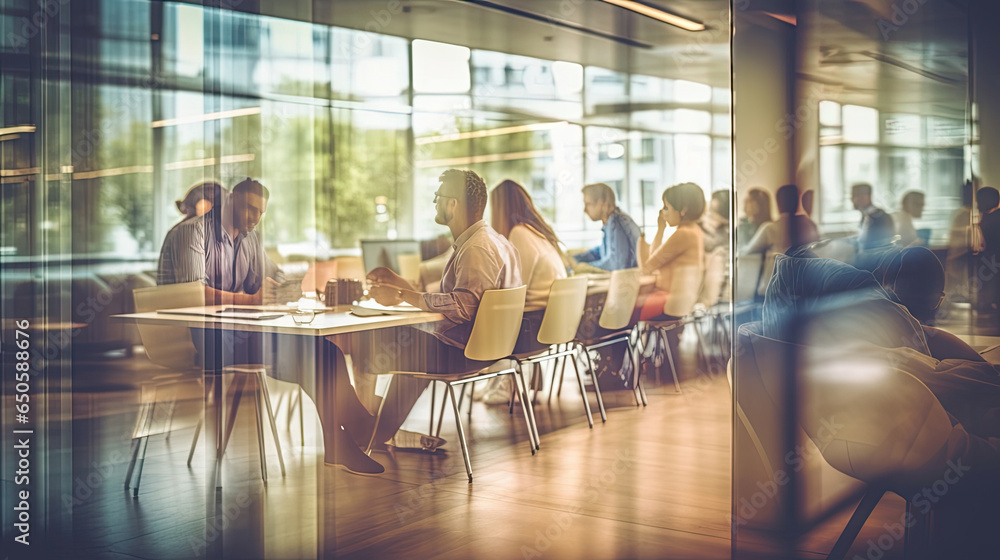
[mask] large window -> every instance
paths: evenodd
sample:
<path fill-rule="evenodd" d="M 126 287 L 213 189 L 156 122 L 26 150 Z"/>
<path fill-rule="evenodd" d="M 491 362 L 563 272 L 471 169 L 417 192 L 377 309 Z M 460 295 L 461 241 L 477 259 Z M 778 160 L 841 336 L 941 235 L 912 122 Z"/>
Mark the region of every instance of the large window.
<path fill-rule="evenodd" d="M 924 216 L 914 222 L 917 228 L 930 228 L 932 244 L 944 243 L 948 236 L 951 214 L 961 204 L 957 194 L 963 181 L 962 120 L 910 114 L 883 114 L 872 108 L 821 101 L 819 108 L 820 130 L 820 177 L 822 197 L 820 211 L 822 226 L 826 231 L 851 231 L 857 227 L 859 217 L 851 202 L 851 185 L 858 183 L 872 184 L 874 204 L 891 213 L 900 210 L 902 197 L 911 189 L 926 193 Z"/>
<path fill-rule="evenodd" d="M 228 188 L 246 176 L 258 177 L 273 194 L 260 230 L 266 246 L 288 256 L 322 257 L 357 252 L 362 238 L 432 238 L 448 232 L 434 221 L 432 198 L 440 173 L 449 167 L 471 168 L 482 175 L 490 188 L 506 178 L 522 183 L 570 247 L 596 243 L 602 227 L 584 217 L 580 190 L 585 183 L 606 182 L 618 192 L 619 204 L 643 226 L 654 227 L 663 189 L 680 181 L 696 181 L 708 192 L 729 186 L 729 89 L 548 59 L 523 56 L 180 3 L 139 0 L 97 0 L 94 19 L 72 21 L 72 65 L 87 72 L 73 74 L 64 114 L 47 118 L 71 121 L 69 144 L 91 147 L 38 180 L 49 183 L 53 201 L 72 202 L 73 212 L 55 212 L 46 220 L 4 220 L 4 254 L 38 254 L 41 248 L 6 240 L 25 239 L 18 229 L 68 227 L 73 219 L 88 224 L 86 231 L 53 242 L 71 242 L 73 253 L 154 260 L 165 233 L 182 218 L 174 204 L 193 184 L 214 179 Z M 4 170 L 24 169 L 24 177 L 5 174 L 5 216 L 24 216 L 33 179 L 28 143 L 3 142 Z M 4 92 L 20 91 L 17 74 L 4 74 Z M 16 93 L 3 99 L 9 115 L 21 96 Z"/>

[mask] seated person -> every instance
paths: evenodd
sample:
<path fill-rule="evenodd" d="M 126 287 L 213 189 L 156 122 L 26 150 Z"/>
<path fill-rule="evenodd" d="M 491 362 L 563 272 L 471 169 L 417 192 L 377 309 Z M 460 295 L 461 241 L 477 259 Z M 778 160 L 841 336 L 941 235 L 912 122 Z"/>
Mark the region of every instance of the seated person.
<path fill-rule="evenodd" d="M 498 233 L 507 238 L 517 251 L 521 267 L 521 278 L 527 286 L 524 322 L 530 325 L 536 336 L 547 303 L 550 289 L 556 279 L 567 277 L 558 238 L 553 230 L 536 209 L 529 194 L 522 186 L 512 180 L 505 180 L 494 189 L 490 198 L 491 214 L 491 223 Z M 521 336 L 515 352 L 526 352 L 540 350 L 537 340 L 530 336 Z"/>
<path fill-rule="evenodd" d="M 825 372 L 847 376 L 878 375 L 880 368 L 891 368 L 911 375 L 928 387 L 951 418 L 952 428 L 931 466 L 913 465 L 914 469 L 932 474 L 944 471 L 947 460 L 964 466 L 966 474 L 955 483 L 949 482 L 947 500 L 935 500 L 934 530 L 950 545 L 979 549 L 983 546 L 996 547 L 989 543 L 997 518 L 993 504 L 1000 493 L 997 482 L 1000 476 L 1000 380 L 994 367 L 980 360 L 947 355 L 935 356 L 927 337 L 939 336 L 922 328 L 903 306 L 894 302 L 870 273 L 832 259 L 813 259 L 778 256 L 775 277 L 769 285 L 764 304 L 762 328 L 764 336 L 801 345 L 802 351 L 796 362 L 806 364 L 813 360 Z M 989 521 L 982 520 L 983 511 L 989 511 Z M 844 365 L 836 364 L 836 359 L 844 359 Z"/>
<path fill-rule="evenodd" d="M 852 184 L 852 206 L 861 213 L 861 219 L 858 238 L 858 251 L 865 251 L 885 246 L 891 244 L 895 233 L 895 228 L 891 216 L 873 204 L 872 199 L 872 186 L 866 183 Z"/>
<path fill-rule="evenodd" d="M 589 184 L 583 188 L 584 208 L 586 214 L 591 220 L 604 222 L 602 245 L 574 256 L 576 263 L 573 267 L 577 272 L 604 272 L 637 267 L 636 245 L 640 232 L 638 225 L 616 205 L 614 191 L 604 183 Z"/>
<path fill-rule="evenodd" d="M 556 279 L 568 277 L 558 238 L 553 230 L 536 209 L 529 194 L 522 186 L 512 180 L 505 180 L 495 187 L 490 197 L 491 223 L 497 232 L 509 240 L 519 255 L 522 279 L 527 286 L 527 290 L 522 328 L 514 352 L 519 353 L 544 351 L 549 346 L 538 343 L 537 336 L 545 311 L 551 286 Z M 487 404 L 506 403 L 511 393 L 511 376 L 500 376 L 490 380 L 482 397 Z M 542 376 L 533 376 L 531 380 L 533 390 L 541 389 Z"/>
<path fill-rule="evenodd" d="M 260 183 L 248 177 L 233 187 L 232 193 L 215 210 L 180 223 L 167 234 L 161 249 L 157 273 L 159 285 L 198 281 L 206 284 L 206 304 L 260 304 L 269 266 L 263 245 L 255 229 L 267 208 L 270 192 Z M 277 283 L 273 278 L 267 281 L 273 285 Z M 274 266 L 274 274 L 279 276 L 278 271 Z"/>
<path fill-rule="evenodd" d="M 256 229 L 267 207 L 270 192 L 260 183 L 248 177 L 233 187 L 232 193 L 211 211 L 180 223 L 168 232 L 161 250 L 158 266 L 158 284 L 163 285 L 198 281 L 205 285 L 205 300 L 207 305 L 230 304 L 244 305 L 261 304 L 265 286 L 276 286 L 283 276 L 266 255 Z M 234 336 L 233 331 L 225 331 L 227 340 L 222 349 L 224 363 L 262 363 L 260 336 Z M 194 336 L 194 342 L 206 364 L 215 364 L 215 357 L 204 352 L 217 350 L 213 346 L 204 344 L 205 336 Z"/>
<path fill-rule="evenodd" d="M 642 236 L 639 240 L 637 250 L 642 272 L 657 275 L 656 286 L 658 291 L 646 298 L 640 318 L 644 320 L 664 321 L 677 320 L 692 311 L 697 298 L 703 273 L 704 259 L 704 234 L 698 223 L 705 209 L 705 199 L 703 190 L 695 183 L 681 183 L 665 190 L 662 196 L 663 206 L 658 215 L 657 230 L 651 246 Z M 664 241 L 663 236 L 668 225 L 677 229 Z"/>
<path fill-rule="evenodd" d="M 698 222 L 705 210 L 705 198 L 703 190 L 695 183 L 682 183 L 665 189 L 662 197 L 663 206 L 658 215 L 658 227 L 651 246 L 644 237 L 640 238 L 637 248 L 641 270 L 645 274 L 657 274 L 656 291 L 645 298 L 640 314 L 640 321 L 675 321 L 692 311 L 697 300 L 704 275 L 704 234 Z M 673 356 L 679 356 L 679 341 L 684 327 L 669 330 L 666 338 Z M 677 229 L 664 241 L 663 236 L 668 225 Z"/>
<path fill-rule="evenodd" d="M 216 205 L 222 203 L 224 197 L 228 196 L 228 191 L 218 183 L 210 181 L 197 184 L 189 189 L 183 198 L 175 201 L 177 208 L 184 216 L 183 221 L 206 214 Z"/>
<path fill-rule="evenodd" d="M 487 200 L 487 191 L 483 181 L 475 172 L 452 169 L 440 175 L 441 184 L 434 198 L 437 211 L 435 222 L 449 227 L 455 239 L 454 253 L 444 269 L 440 293 L 419 293 L 405 280 L 386 268 L 375 269 L 369 275 L 370 295 L 382 305 L 396 305 L 404 301 L 421 309 L 444 315 L 444 320 L 429 326 L 429 332 L 416 327 L 371 330 L 369 340 L 352 355 L 356 373 L 377 374 L 393 371 L 418 371 L 437 373 L 480 369 L 492 363 L 467 361 L 464 352 L 481 298 L 486 290 L 522 286 L 518 253 L 510 243 L 482 220 Z M 374 418 L 360 405 L 346 374 L 346 363 L 339 347 L 340 339 L 334 335 L 327 346 L 338 371 L 330 373 L 336 377 L 338 410 L 337 424 L 346 429 L 337 431 L 337 462 L 353 472 L 380 473 L 385 469 L 361 451 L 371 435 L 375 447 L 383 445 L 397 432 L 429 381 L 404 378 L 394 379 L 380 409 L 377 430 L 373 435 Z"/>
<path fill-rule="evenodd" d="M 736 239 L 737 250 L 741 251 L 761 227 L 772 221 L 771 210 L 771 199 L 769 191 L 756 187 L 748 190 L 743 201 L 743 215 L 738 222 Z"/>
<path fill-rule="evenodd" d="M 899 241 L 899 245 L 904 247 L 923 244 L 923 240 L 918 237 L 918 233 L 914 225 L 914 220 L 922 217 L 925 201 L 925 196 L 923 192 L 915 190 L 911 190 L 905 193 L 901 201 L 901 210 L 891 215 L 894 224 L 896 229 L 896 234 L 900 237 Z"/>
<path fill-rule="evenodd" d="M 741 254 L 765 253 L 769 262 L 773 262 L 774 255 L 786 253 L 790 250 L 819 240 L 818 229 L 814 222 L 804 213 L 799 210 L 799 188 L 795 185 L 783 185 L 776 193 L 776 199 L 779 212 L 779 216 L 777 220 L 763 225 L 745 247 L 741 250 Z"/>
<path fill-rule="evenodd" d="M 911 247 L 903 249 L 892 248 L 864 253 L 856 259 L 854 266 L 860 269 L 869 271 L 895 301 L 905 306 L 913 317 L 923 325 L 933 325 L 937 311 L 944 297 L 945 275 L 943 266 L 932 251 L 922 247 Z"/>

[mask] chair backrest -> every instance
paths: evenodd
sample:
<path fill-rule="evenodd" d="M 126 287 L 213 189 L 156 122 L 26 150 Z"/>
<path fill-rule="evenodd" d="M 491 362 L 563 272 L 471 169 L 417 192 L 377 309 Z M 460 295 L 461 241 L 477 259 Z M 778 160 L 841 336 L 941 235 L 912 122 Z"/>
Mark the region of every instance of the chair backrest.
<path fill-rule="evenodd" d="M 526 291 L 526 285 L 515 288 L 490 290 L 485 292 L 480 302 L 469 340 L 466 346 L 465 355 L 469 360 L 494 361 L 511 356 L 519 334 L 523 314 Z"/>
<path fill-rule="evenodd" d="M 419 286 L 420 280 L 420 268 L 421 258 L 419 254 L 399 254 L 397 257 L 399 269 L 399 275 L 406 280 L 415 286 Z"/>
<path fill-rule="evenodd" d="M 715 250 L 705 254 L 705 261 L 704 274 L 699 301 L 707 307 L 711 307 L 720 301 L 722 295 L 722 291 L 726 278 L 726 261 L 728 257 L 728 252 L 724 250 Z"/>
<path fill-rule="evenodd" d="M 574 339 L 583 315 L 587 294 L 588 280 L 583 276 L 556 279 L 551 286 L 546 308 L 537 337 L 538 342 L 547 345 L 568 343 Z"/>
<path fill-rule="evenodd" d="M 641 274 L 640 270 L 635 268 L 612 271 L 606 299 L 598 322 L 600 327 L 611 330 L 622 329 L 628 326 L 632 317 L 637 299 L 640 286 Z"/>
<path fill-rule="evenodd" d="M 173 368 L 192 368 L 195 363 L 196 351 L 189 328 L 141 324 L 137 324 L 142 343 L 150 360 L 157 365 Z M 175 284 L 137 289 L 133 291 L 136 312 L 143 313 L 166 309 L 201 306 L 205 305 L 205 286 L 199 282 Z"/>
<path fill-rule="evenodd" d="M 759 253 L 744 255 L 736 257 L 736 272 L 737 272 L 734 290 L 734 298 L 735 302 L 741 302 L 754 300 L 760 283 L 764 264 L 764 255 Z"/>

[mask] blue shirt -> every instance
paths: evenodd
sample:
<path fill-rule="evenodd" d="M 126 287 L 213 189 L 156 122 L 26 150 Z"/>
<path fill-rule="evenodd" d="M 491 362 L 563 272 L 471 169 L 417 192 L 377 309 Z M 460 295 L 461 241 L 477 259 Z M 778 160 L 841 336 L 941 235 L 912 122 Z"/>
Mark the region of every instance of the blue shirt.
<path fill-rule="evenodd" d="M 631 218 L 616 207 L 609 217 L 603 228 L 603 237 L 601 245 L 589 251 L 575 256 L 577 262 L 584 262 L 601 269 L 611 271 L 637 267 L 638 263 L 636 254 L 638 238 L 640 237 L 640 228 Z"/>

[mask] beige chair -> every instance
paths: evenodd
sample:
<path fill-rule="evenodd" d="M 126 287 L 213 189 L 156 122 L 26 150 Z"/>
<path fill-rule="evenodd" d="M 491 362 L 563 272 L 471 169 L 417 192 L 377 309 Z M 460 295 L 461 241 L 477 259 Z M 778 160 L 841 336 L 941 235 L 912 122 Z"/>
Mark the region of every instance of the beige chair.
<path fill-rule="evenodd" d="M 492 366 L 480 370 L 460 372 L 389 372 L 390 379 L 401 376 L 443 383 L 446 387 L 452 407 L 469 482 L 472 483 L 472 471 L 467 442 L 461 419 L 461 412 L 453 388 L 507 374 L 513 374 L 524 406 L 523 410 L 528 431 L 532 455 L 537 450 L 537 444 L 530 401 L 526 396 L 525 380 L 519 364 L 512 354 L 520 329 L 523 314 L 526 286 L 516 288 L 487 290 L 482 297 L 465 351 L 466 358 L 478 361 L 495 362 Z M 383 399 L 378 412 L 372 438 L 377 432 L 385 401 Z M 370 441 L 368 447 L 370 451 L 374 442 Z"/>
<path fill-rule="evenodd" d="M 562 359 L 563 371 L 568 357 L 576 373 L 590 429 L 594 425 L 585 386 L 576 361 L 576 357 L 581 346 L 575 339 L 583 314 L 587 294 L 588 278 L 581 276 L 556 279 L 551 287 L 546 307 L 537 336 L 537 341 L 551 348 L 538 352 L 521 354 L 516 356 L 521 367 L 531 365 L 533 375 L 540 374 L 540 364 L 545 361 Z M 534 416 L 531 420 L 534 428 L 536 441 L 540 439 Z M 589 370 L 593 381 L 597 385 L 593 370 Z M 553 386 L 555 382 L 556 371 L 553 367 Z"/>
<path fill-rule="evenodd" d="M 157 401 L 156 390 L 166 382 L 175 382 L 185 374 L 196 374 L 200 377 L 203 371 L 196 364 L 197 351 L 188 328 L 145 324 L 138 323 L 138 330 L 148 357 L 154 364 L 181 373 L 153 378 L 153 399 L 142 404 L 133 434 L 131 458 L 126 475 L 125 488 L 129 488 L 134 469 L 138 465 L 133 492 L 137 495 Z M 286 475 L 285 468 L 267 385 L 265 367 L 257 365 L 235 365 L 224 368 L 224 373 L 236 374 L 229 392 L 233 402 L 223 437 L 220 460 L 226 449 L 234 424 L 240 400 L 248 381 L 252 379 L 262 477 L 265 483 L 267 479 L 265 457 L 263 415 L 266 410 L 277 450 L 282 476 Z M 138 289 L 133 291 L 136 312 L 143 313 L 164 309 L 205 306 L 205 287 L 199 281 Z M 197 425 L 187 461 L 189 466 L 204 422 L 202 417 Z M 166 431 L 170 433 L 173 410 Z"/>
<path fill-rule="evenodd" d="M 859 493 L 858 480 L 867 486 L 853 515 L 828 556 L 831 560 L 843 558 L 884 493 L 900 486 L 928 484 L 939 478 L 944 469 L 948 440 L 960 426 L 953 427 L 946 412 L 931 391 L 914 376 L 893 366 L 889 359 L 870 363 L 864 375 L 848 374 L 854 368 L 837 358 L 809 357 L 809 349 L 761 336 L 759 322 L 740 326 L 737 339 L 737 413 L 741 431 L 765 468 L 741 484 L 755 491 L 760 480 L 775 480 L 775 471 L 787 463 L 788 443 L 784 440 L 787 417 L 786 397 L 787 375 L 783 370 L 790 363 L 810 363 L 794 372 L 799 386 L 798 425 L 827 465 L 855 480 L 846 495 Z M 786 517 L 793 516 L 803 519 L 802 526 L 816 525 L 810 519 L 828 519 L 830 510 L 844 503 L 843 499 L 807 495 L 799 500 L 807 506 L 825 503 L 826 510 L 785 512 Z M 810 489 L 836 486 L 828 481 L 823 484 L 808 484 L 823 474 L 820 467 L 807 461 L 798 475 L 804 480 L 800 485 L 808 495 Z M 836 419 L 837 430 L 829 430 L 830 419 Z M 751 470 L 749 465 L 740 465 L 740 472 Z M 802 459 L 810 456 L 807 450 L 800 453 Z M 774 503 L 783 503 L 779 496 Z"/>
<path fill-rule="evenodd" d="M 635 358 L 631 340 L 639 321 L 632 321 L 640 287 L 641 273 L 638 268 L 612 271 L 607 295 L 597 324 L 602 328 L 613 332 L 588 340 L 577 340 L 576 343 L 583 348 L 590 372 L 596 372 L 589 351 L 624 342 L 628 347 L 627 352 L 629 356 L 636 381 L 633 391 L 638 406 L 641 397 L 642 404 L 646 405 L 646 396 L 639 377 L 638 362 Z M 594 387 L 602 419 L 606 422 L 607 416 L 599 386 L 594 373 Z"/>

